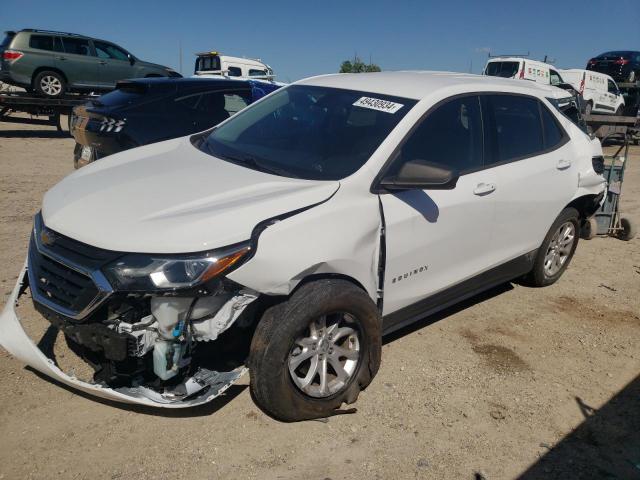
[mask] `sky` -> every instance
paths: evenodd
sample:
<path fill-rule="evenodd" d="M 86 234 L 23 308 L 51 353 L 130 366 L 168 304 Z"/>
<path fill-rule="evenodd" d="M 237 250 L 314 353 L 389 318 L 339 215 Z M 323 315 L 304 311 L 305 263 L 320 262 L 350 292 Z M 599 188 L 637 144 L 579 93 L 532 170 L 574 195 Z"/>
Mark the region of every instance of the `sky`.
<path fill-rule="evenodd" d="M 358 55 L 365 61 L 371 60 L 385 70 L 425 69 L 480 73 L 489 54 L 529 54 L 531 58 L 542 60 L 547 55 L 558 68 L 584 68 L 589 58 L 607 50 L 624 49 L 640 50 L 640 0 L 554 0 L 401 1 L 277 1 L 157 1 L 138 0 L 122 1 L 66 0 L 54 3 L 41 0 L 2 0 L 0 30 L 18 30 L 24 28 L 48 29 L 78 33 L 111 41 L 120 45 L 141 59 L 158 63 L 180 70 L 180 50 L 182 50 L 182 73 L 186 76 L 193 74 L 195 52 L 214 50 L 230 55 L 261 59 L 273 67 L 279 81 L 290 82 L 309 76 L 337 72 L 342 61 Z"/>

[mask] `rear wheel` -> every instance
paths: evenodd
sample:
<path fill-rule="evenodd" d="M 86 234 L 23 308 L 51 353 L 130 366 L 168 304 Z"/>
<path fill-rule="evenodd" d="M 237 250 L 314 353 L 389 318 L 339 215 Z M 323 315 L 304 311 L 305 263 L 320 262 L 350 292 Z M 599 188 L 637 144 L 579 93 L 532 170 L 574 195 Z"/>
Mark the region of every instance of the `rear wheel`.
<path fill-rule="evenodd" d="M 623 216 L 620 220 L 620 225 L 622 229 L 618 234 L 618 238 L 627 241 L 632 240 L 636 235 L 637 231 L 635 225 L 631 221 L 631 220 Z"/>
<path fill-rule="evenodd" d="M 549 230 L 537 254 L 533 268 L 526 279 L 529 285 L 539 287 L 550 285 L 557 281 L 567 268 L 573 256 L 578 243 L 580 223 L 578 211 L 573 208 L 566 208 L 558 216 Z"/>
<path fill-rule="evenodd" d="M 249 362 L 252 394 L 255 401 L 266 413 L 281 421 L 297 421 L 330 416 L 344 403 L 354 403 L 362 389 L 366 388 L 378 371 L 381 354 L 381 321 L 376 305 L 362 289 L 345 280 L 319 280 L 302 286 L 289 300 L 267 310 L 257 327 L 252 342 Z"/>
<path fill-rule="evenodd" d="M 60 73 L 52 71 L 42 71 L 34 78 L 33 87 L 36 92 L 47 97 L 58 97 L 64 94 L 66 90 L 66 83 L 63 77 Z"/>

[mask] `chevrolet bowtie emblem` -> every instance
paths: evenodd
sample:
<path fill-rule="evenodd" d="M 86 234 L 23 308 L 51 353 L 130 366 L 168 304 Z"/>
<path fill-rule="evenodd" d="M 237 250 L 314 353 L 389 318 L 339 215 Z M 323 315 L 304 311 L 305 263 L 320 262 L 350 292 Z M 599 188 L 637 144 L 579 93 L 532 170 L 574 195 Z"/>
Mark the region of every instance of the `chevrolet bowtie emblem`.
<path fill-rule="evenodd" d="M 47 230 L 43 230 L 40 234 L 40 238 L 41 244 L 45 245 L 46 246 L 50 246 L 54 244 L 56 239 L 56 237 L 52 232 Z"/>

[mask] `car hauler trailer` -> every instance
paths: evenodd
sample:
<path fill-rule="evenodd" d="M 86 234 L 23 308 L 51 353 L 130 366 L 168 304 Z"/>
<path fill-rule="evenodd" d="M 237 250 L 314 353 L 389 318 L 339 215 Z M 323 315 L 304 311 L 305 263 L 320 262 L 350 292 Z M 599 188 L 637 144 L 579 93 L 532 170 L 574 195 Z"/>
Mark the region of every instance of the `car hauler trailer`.
<path fill-rule="evenodd" d="M 87 95 L 70 95 L 54 98 L 46 98 L 23 92 L 13 92 L 0 94 L 0 122 L 56 126 L 58 131 L 62 131 L 60 116 L 65 115 L 70 116 L 73 107 L 86 103 L 93 96 Z M 15 116 L 14 113 L 26 113 L 30 117 L 19 116 Z"/>

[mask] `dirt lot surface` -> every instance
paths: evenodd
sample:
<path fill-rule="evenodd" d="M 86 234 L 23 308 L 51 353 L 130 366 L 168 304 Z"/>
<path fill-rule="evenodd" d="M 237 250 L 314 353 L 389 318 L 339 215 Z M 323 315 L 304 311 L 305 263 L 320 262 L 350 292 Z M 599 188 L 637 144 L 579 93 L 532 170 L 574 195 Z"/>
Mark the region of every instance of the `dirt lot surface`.
<path fill-rule="evenodd" d="M 356 404 L 357 413 L 295 424 L 279 423 L 264 415 L 254 404 L 247 389 L 248 376 L 212 404 L 191 410 L 175 411 L 134 408 L 90 398 L 41 377 L 0 349 L 0 479 L 34 478 L 181 479 L 247 478 L 264 479 L 450 478 L 454 479 L 565 478 L 640 478 L 640 243 L 640 237 L 627 243 L 610 237 L 581 242 L 570 268 L 555 286 L 539 290 L 510 283 L 387 338 L 383 350 L 383 363 L 377 378 Z M 32 220 L 45 191 L 71 171 L 73 140 L 55 133 L 52 129 L 4 124 L 0 128 L 0 299 L 5 302 L 23 262 Z M 640 225 L 640 147 L 634 147 L 624 188 L 623 210 Z M 24 323 L 28 331 L 37 330 L 38 316 L 27 313 Z"/>

